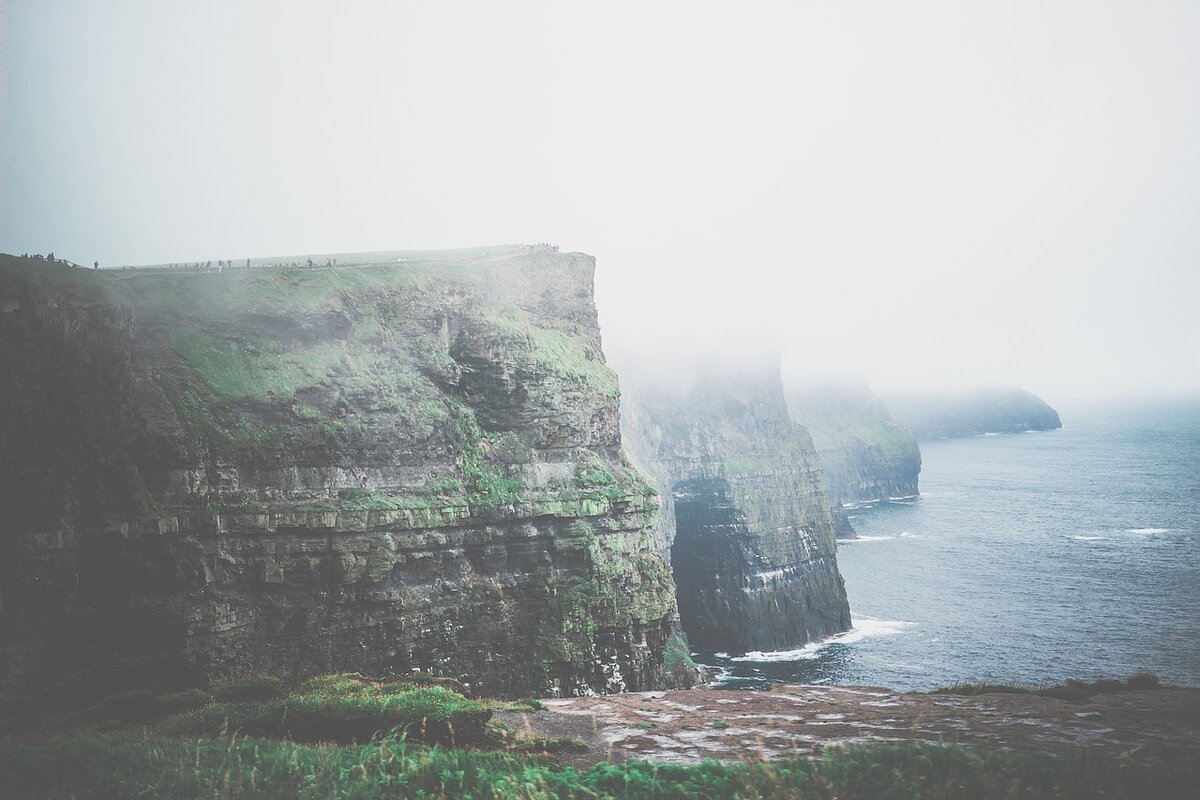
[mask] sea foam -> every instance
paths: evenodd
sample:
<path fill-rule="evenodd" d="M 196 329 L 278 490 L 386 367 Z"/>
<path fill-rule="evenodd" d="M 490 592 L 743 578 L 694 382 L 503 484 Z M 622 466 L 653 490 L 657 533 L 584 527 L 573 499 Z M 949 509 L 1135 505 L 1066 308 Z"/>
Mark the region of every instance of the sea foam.
<path fill-rule="evenodd" d="M 816 659 L 822 649 L 832 644 L 853 644 L 870 637 L 899 634 L 916 623 L 893 620 L 885 620 L 866 616 L 853 618 L 851 630 L 808 644 L 798 649 L 782 651 L 753 651 L 731 659 L 736 662 L 781 662 Z"/>

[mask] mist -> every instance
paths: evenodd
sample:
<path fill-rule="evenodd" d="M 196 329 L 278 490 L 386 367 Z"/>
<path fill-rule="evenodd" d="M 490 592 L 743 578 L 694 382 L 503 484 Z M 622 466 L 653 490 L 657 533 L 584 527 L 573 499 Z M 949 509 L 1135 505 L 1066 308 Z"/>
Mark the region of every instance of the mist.
<path fill-rule="evenodd" d="M 271 255 L 547 241 L 598 257 L 597 297 L 606 345 L 621 360 L 757 359 L 762 352 L 782 352 L 789 375 L 869 382 L 878 391 L 1019 384 L 1055 402 L 1109 393 L 1198 393 L 1200 258 L 1200 6 L 1175 2 L 751 3 L 721 8 L 685 3 L 430 3 L 9 2 L 2 7 L 2 114 L 0 124 L 0 250 L 45 253 L 102 266 Z"/>

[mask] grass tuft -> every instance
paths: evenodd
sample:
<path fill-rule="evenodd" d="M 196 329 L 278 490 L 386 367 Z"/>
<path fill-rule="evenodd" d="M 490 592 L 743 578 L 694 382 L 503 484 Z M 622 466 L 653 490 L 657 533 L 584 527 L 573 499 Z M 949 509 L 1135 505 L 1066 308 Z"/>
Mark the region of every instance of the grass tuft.
<path fill-rule="evenodd" d="M 603 763 L 583 771 L 554 765 L 539 757 L 419 747 L 392 736 L 367 745 L 317 747 L 281 741 L 242 739 L 190 741 L 159 737 L 90 736 L 56 742 L 0 745 L 0 769 L 8 796 L 46 800 L 110 800 L 254 797 L 263 800 L 294 800 L 470 797 L 479 800 L 565 800 L 569 798 L 656 800 L 739 798 L 770 800 L 801 797 L 812 800 L 895 798 L 919 800 L 1042 798 L 1074 799 L 1192 798 L 1197 769 L 1194 765 L 1149 769 L 1114 760 L 977 750 L 947 745 L 866 743 L 827 750 L 819 759 L 796 758 L 770 762 L 703 762 L 692 766 L 641 762 Z"/>
<path fill-rule="evenodd" d="M 276 676 L 258 675 L 245 678 L 217 687 L 213 694 L 214 699 L 219 703 L 255 701 L 272 699 L 281 696 L 283 692 L 282 682 Z"/>

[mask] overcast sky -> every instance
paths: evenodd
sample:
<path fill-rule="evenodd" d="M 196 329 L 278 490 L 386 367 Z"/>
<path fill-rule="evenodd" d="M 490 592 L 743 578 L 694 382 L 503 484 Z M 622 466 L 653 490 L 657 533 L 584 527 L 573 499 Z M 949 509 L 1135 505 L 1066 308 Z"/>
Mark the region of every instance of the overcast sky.
<path fill-rule="evenodd" d="M 1132 389 L 1200 392 L 1200 2 L 852 2 L 708 3 L 530 2 L 240 3 L 6 0 L 1 6 L 3 91 L 0 137 L 0 249 L 114 264 L 315 252 L 548 241 L 599 257 L 598 298 L 608 343 L 663 358 L 681 349 L 782 346 L 791 371 L 869 378 L 875 387 L 1016 383 L 1054 399 Z"/>

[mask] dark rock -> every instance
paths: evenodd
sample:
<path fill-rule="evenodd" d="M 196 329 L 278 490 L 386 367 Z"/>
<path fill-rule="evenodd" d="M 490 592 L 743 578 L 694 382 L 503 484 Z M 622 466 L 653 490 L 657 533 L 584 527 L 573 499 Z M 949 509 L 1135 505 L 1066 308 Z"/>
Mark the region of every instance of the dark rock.
<path fill-rule="evenodd" d="M 892 419 L 886 406 L 864 385 L 826 385 L 792 385 L 787 392 L 788 406 L 793 419 L 810 432 L 820 461 L 827 494 L 837 522 L 839 536 L 855 535 L 842 507 L 917 495 L 921 459 L 918 443 L 910 432 Z"/>
<path fill-rule="evenodd" d="M 692 646 L 701 650 L 740 652 L 790 649 L 850 628 L 850 617 L 843 582 L 837 568 L 834 527 L 810 436 L 789 418 L 779 378 L 777 362 L 760 371 L 715 366 L 687 389 L 665 388 L 648 381 L 626 386 L 626 418 L 629 446 L 672 500 L 664 515 L 683 627 Z"/>

